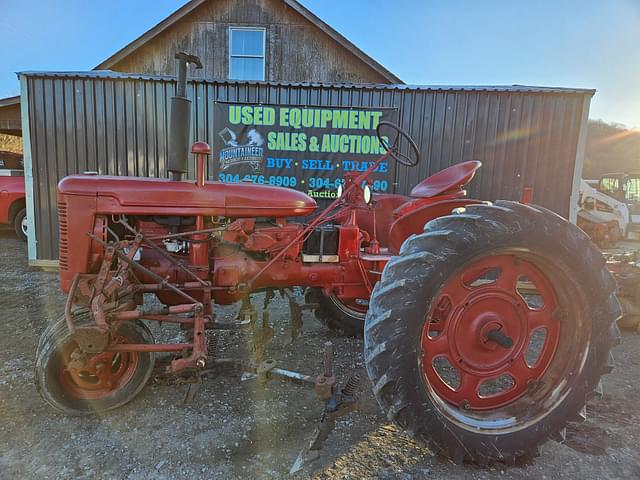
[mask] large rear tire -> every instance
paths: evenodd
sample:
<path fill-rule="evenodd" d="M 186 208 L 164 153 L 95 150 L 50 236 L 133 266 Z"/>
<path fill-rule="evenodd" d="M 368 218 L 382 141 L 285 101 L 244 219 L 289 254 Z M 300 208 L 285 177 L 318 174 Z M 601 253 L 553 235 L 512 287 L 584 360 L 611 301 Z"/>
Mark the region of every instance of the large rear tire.
<path fill-rule="evenodd" d="M 63 317 L 43 331 L 36 353 L 35 380 L 39 392 L 44 400 L 55 408 L 67 414 L 77 416 L 94 414 L 119 408 L 130 401 L 144 388 L 152 373 L 155 361 L 154 352 L 106 352 L 88 356 L 83 366 L 77 367 L 70 365 L 70 361 L 80 353 Z M 112 337 L 112 342 L 120 343 L 154 344 L 153 336 L 146 325 L 140 321 L 127 321 L 120 324 Z M 76 326 L 90 324 L 90 315 L 87 309 L 80 309 L 74 312 Z"/>
<path fill-rule="evenodd" d="M 620 341 L 616 321 L 622 311 L 614 294 L 616 284 L 606 268 L 603 256 L 581 230 L 545 208 L 500 201 L 495 205 L 472 205 L 460 214 L 440 218 L 426 224 L 424 233 L 407 238 L 398 255 L 389 262 L 373 292 L 365 325 L 365 363 L 377 399 L 387 417 L 453 461 L 487 464 L 499 461 L 514 463 L 518 458 L 535 456 L 538 446 L 551 438 L 560 438 L 567 422 L 584 418 L 586 401 L 598 392 L 600 376 L 613 368 L 609 350 Z"/>

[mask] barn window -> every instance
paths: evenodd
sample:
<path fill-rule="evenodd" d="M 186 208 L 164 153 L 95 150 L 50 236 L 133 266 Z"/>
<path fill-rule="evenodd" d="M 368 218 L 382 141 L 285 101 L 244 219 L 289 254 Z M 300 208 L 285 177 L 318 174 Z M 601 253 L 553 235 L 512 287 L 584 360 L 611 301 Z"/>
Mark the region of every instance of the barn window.
<path fill-rule="evenodd" d="M 265 28 L 231 27 L 229 30 L 229 78 L 240 80 L 265 80 Z"/>

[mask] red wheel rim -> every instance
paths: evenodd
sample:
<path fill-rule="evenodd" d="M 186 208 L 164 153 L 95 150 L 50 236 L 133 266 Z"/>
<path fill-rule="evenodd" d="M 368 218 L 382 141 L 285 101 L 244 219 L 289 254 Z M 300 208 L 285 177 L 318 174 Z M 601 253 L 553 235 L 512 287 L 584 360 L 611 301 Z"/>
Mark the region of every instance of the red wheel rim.
<path fill-rule="evenodd" d="M 467 410 L 489 410 L 499 408 L 516 401 L 537 385 L 548 369 L 557 351 L 560 331 L 558 300 L 554 288 L 545 274 L 531 262 L 515 255 L 503 254 L 483 258 L 472 263 L 447 280 L 436 296 L 427 315 L 421 337 L 421 363 L 423 374 L 431 389 L 446 402 Z M 534 362 L 528 361 L 527 353 L 535 340 L 538 351 Z M 497 392 L 486 391 L 485 387 L 501 380 L 503 385 Z M 450 379 L 436 366 L 444 361 L 451 372 Z M 536 332 L 544 332 L 544 339 L 540 341 Z"/>
<path fill-rule="evenodd" d="M 97 400 L 106 398 L 125 385 L 130 380 L 137 368 L 139 359 L 136 352 L 104 352 L 93 355 L 89 355 L 81 361 L 77 361 L 81 351 L 74 342 L 69 342 L 62 350 L 62 360 L 59 372 L 61 383 L 67 392 L 77 398 L 89 400 Z M 125 337 L 116 337 L 113 343 L 129 343 Z"/>

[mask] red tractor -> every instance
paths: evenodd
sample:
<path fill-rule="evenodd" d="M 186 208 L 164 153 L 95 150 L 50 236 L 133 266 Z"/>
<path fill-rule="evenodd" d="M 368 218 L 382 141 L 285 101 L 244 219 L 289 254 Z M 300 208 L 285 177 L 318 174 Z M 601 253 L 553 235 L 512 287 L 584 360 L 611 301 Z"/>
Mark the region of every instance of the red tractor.
<path fill-rule="evenodd" d="M 292 221 L 316 213 L 316 201 L 300 191 L 263 185 L 207 182 L 206 163 L 209 146 L 198 142 L 191 147 L 196 159 L 196 182 L 181 179 L 186 167 L 189 111 L 185 93 L 187 63 L 198 60 L 184 55 L 179 63 L 177 96 L 173 98 L 169 169 L 173 179 L 73 175 L 58 184 L 60 284 L 68 296 L 64 317 L 44 331 L 37 349 L 36 382 L 42 397 L 55 408 L 76 416 L 114 409 L 132 400 L 151 378 L 157 353 L 173 354 L 166 370 L 173 375 L 199 375 L 228 360 L 214 357 L 206 340 L 226 325 L 216 321 L 214 305 L 241 302 L 240 316 L 247 319 L 255 335 L 255 361 L 249 369 L 266 379 L 278 376 L 313 385 L 332 414 L 353 395 L 353 382 L 337 387 L 328 354 L 323 373 L 316 378 L 277 368 L 261 358 L 270 332 L 268 315 L 260 320 L 250 298 L 255 292 L 266 292 L 266 304 L 277 289 L 289 296 L 293 326 L 299 329 L 301 305 L 290 287 L 306 288 L 306 302 L 326 324 L 350 334 L 364 334 L 364 360 L 374 394 L 388 418 L 434 449 L 458 462 L 510 462 L 534 454 L 541 443 L 561 436 L 566 423 L 584 418 L 586 401 L 599 392 L 599 377 L 612 369 L 610 350 L 620 340 L 615 320 L 621 315 L 614 282 L 599 251 L 580 229 L 542 207 L 507 201 L 490 202 L 467 199 L 464 188 L 481 164 L 469 161 L 446 169 L 416 185 L 409 196 L 372 194 L 368 180 L 380 162 L 390 159 L 414 167 L 421 157 L 414 141 L 397 126 L 381 122 L 376 131 L 387 152 L 364 173 L 347 175 L 340 196 L 308 223 Z M 186 330 L 185 343 L 156 344 L 144 320 L 178 324 Z M 155 294 L 164 307 L 152 309 L 142 307 L 142 294 Z"/>

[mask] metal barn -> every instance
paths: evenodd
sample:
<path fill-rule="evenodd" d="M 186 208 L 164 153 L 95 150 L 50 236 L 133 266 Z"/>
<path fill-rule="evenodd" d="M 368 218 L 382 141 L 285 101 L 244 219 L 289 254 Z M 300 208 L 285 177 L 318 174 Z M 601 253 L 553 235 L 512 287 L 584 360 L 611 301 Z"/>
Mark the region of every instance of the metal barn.
<path fill-rule="evenodd" d="M 466 160 L 482 160 L 483 167 L 470 186 L 470 196 L 486 199 L 519 199 L 525 187 L 534 187 L 533 201 L 575 221 L 575 203 L 582 165 L 589 105 L 594 90 L 521 86 L 418 86 L 375 84 L 354 84 L 195 80 L 190 82 L 188 95 L 193 101 L 192 138 L 214 143 L 214 106 L 216 102 L 329 107 L 396 108 L 398 121 L 417 141 L 424 159 L 416 169 L 398 167 L 391 173 L 392 192 L 406 193 L 421 180 L 447 166 Z M 94 71 L 69 73 L 27 72 L 21 74 L 22 112 L 29 226 L 29 262 L 35 266 L 54 266 L 58 250 L 56 184 L 65 175 L 93 171 L 103 174 L 165 177 L 170 97 L 174 95 L 175 81 L 171 77 Z"/>

